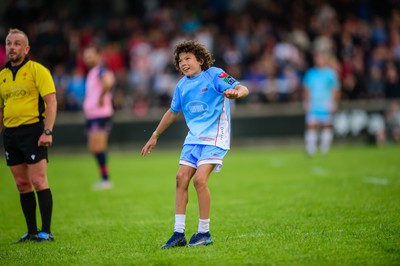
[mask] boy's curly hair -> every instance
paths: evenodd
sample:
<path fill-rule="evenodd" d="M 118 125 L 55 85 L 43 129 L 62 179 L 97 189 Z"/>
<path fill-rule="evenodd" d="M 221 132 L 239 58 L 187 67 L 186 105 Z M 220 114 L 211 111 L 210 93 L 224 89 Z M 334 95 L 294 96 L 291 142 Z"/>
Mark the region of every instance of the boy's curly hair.
<path fill-rule="evenodd" d="M 186 41 L 184 41 L 179 43 L 175 46 L 174 55 L 174 62 L 173 62 L 176 69 L 182 74 L 184 74 L 180 71 L 179 64 L 179 55 L 182 53 L 190 53 L 194 54 L 194 55 L 199 62 L 203 61 L 203 64 L 201 66 L 202 70 L 206 70 L 212 66 L 215 60 L 212 58 L 212 54 L 205 48 L 205 46 L 200 43 L 196 41 L 190 40 Z"/>

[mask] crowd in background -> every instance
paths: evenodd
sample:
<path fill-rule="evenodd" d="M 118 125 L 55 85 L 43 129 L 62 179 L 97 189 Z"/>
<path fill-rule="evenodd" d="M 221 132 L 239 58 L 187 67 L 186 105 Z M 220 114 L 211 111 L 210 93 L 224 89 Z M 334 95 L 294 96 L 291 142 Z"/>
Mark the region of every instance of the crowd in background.
<path fill-rule="evenodd" d="M 315 0 L 294 1 L 286 0 L 193 0 L 189 1 L 163 0 L 130 1 L 126 0 L 102 1 L 53 1 L 49 0 L 37 1 L 14 0 L 0 11 L 0 35 L 4 41 L 9 27 L 16 27 L 27 31 L 32 49 L 31 56 L 51 69 L 56 84 L 59 109 L 71 111 L 81 110 L 84 88 L 86 68 L 82 60 L 82 49 L 92 43 L 102 47 L 104 64 L 113 70 L 118 82 L 113 92 L 115 109 L 131 109 L 139 116 L 145 114 L 149 108 L 168 106 L 179 76 L 172 62 L 174 45 L 183 39 L 196 39 L 205 45 L 213 54 L 216 60 L 215 66 L 220 67 L 239 79 L 250 89 L 250 97 L 238 104 L 302 101 L 302 78 L 307 68 L 311 66 L 312 51 L 318 50 L 332 53 L 332 64 L 341 79 L 342 100 L 400 98 L 399 68 L 400 64 L 400 1 L 396 0 L 339 0 L 335 1 Z M 0 66 L 6 62 L 4 44 L 0 44 Z"/>

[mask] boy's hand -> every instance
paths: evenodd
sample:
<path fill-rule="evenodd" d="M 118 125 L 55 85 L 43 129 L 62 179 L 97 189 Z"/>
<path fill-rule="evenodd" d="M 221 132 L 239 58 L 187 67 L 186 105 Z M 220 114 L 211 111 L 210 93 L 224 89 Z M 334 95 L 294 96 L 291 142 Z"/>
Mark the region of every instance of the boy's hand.
<path fill-rule="evenodd" d="M 156 137 L 153 135 L 145 145 L 142 149 L 141 152 L 141 154 L 144 158 L 146 155 L 147 154 L 151 153 L 151 152 L 156 145 L 157 143 L 157 137 Z"/>
<path fill-rule="evenodd" d="M 224 93 L 225 96 L 230 99 L 236 99 L 240 97 L 238 90 L 234 89 L 227 89 L 229 90 L 225 90 Z"/>

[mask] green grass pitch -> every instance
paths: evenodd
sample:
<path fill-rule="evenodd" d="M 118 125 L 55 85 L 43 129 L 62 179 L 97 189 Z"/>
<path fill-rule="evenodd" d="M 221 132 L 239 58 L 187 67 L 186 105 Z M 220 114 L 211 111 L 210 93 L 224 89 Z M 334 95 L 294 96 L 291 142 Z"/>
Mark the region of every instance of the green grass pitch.
<path fill-rule="evenodd" d="M 223 171 L 212 174 L 209 183 L 212 196 L 211 227 L 214 244 L 208 247 L 159 249 L 173 232 L 175 176 L 180 150 L 155 149 L 150 156 L 143 158 L 139 156 L 140 150 L 132 147 L 132 152 L 112 151 L 109 156 L 111 175 L 114 185 L 113 189 L 106 191 L 92 191 L 91 187 L 98 179 L 94 159 L 86 153 L 74 154 L 51 153 L 48 173 L 54 198 L 54 208 L 52 228 L 56 240 L 51 243 L 9 245 L 26 231 L 17 191 L 10 173 L 4 162 L 4 157 L 0 157 L 0 265 L 400 265 L 400 146 L 388 146 L 380 148 L 368 146 L 334 147 L 327 156 L 306 157 L 301 147 L 272 147 L 256 148 L 234 147 L 225 158 Z M 186 220 L 186 233 L 188 238 L 197 230 L 198 216 L 197 197 L 191 185 Z"/>

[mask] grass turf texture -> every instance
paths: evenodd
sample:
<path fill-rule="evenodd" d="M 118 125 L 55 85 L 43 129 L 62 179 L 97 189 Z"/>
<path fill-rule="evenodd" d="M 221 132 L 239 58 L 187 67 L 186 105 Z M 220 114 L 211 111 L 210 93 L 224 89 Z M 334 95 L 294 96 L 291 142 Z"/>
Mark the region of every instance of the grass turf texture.
<path fill-rule="evenodd" d="M 54 210 L 52 228 L 56 241 L 51 243 L 9 245 L 26 231 L 18 196 L 10 173 L 4 163 L 4 158 L 0 158 L 0 236 L 0 265 L 7 265 L 348 265 L 400 265 L 400 181 L 399 146 L 381 147 L 335 147 L 328 156 L 306 157 L 301 148 L 235 148 L 225 157 L 222 173 L 212 173 L 209 184 L 212 196 L 211 231 L 214 241 L 212 246 L 191 248 L 159 249 L 173 232 L 175 179 L 179 150 L 156 150 L 146 158 L 139 157 L 138 153 L 112 152 L 109 157 L 114 189 L 107 191 L 91 191 L 91 185 L 98 181 L 94 159 L 86 154 L 72 155 L 52 154 L 48 172 L 54 198 Z M 198 210 L 195 191 L 191 184 L 186 223 L 186 232 L 188 239 L 197 230 Z"/>

